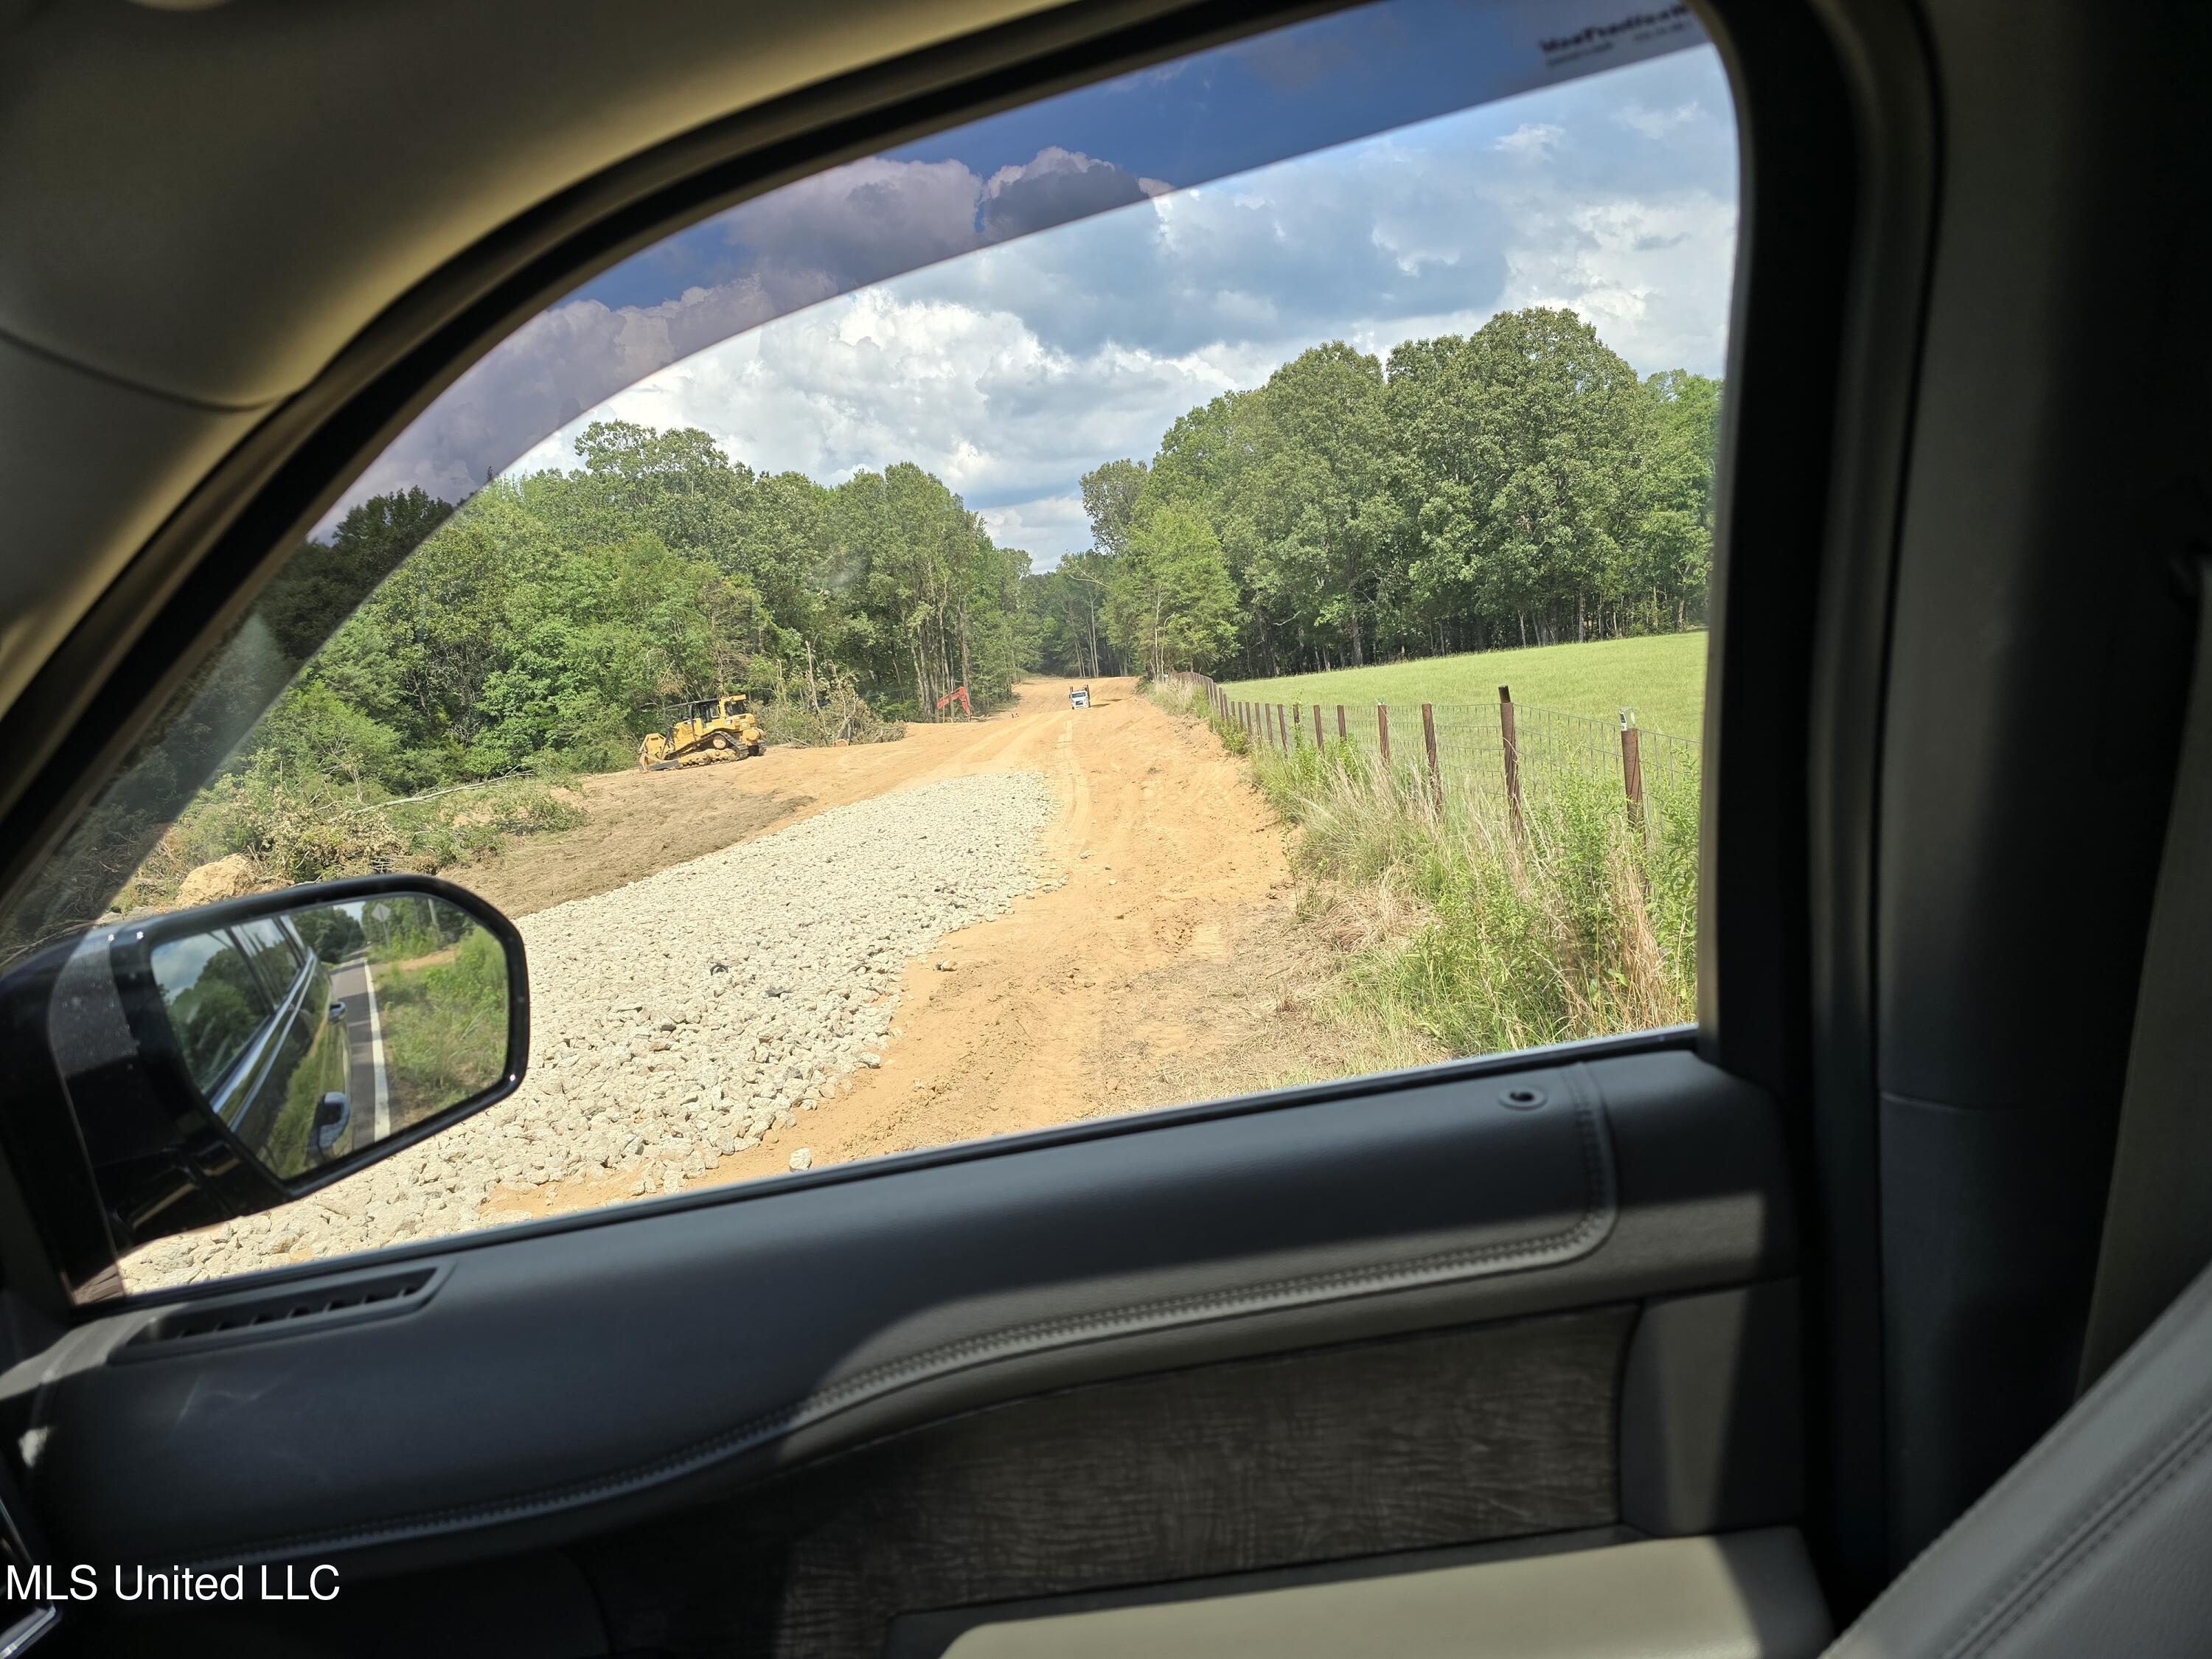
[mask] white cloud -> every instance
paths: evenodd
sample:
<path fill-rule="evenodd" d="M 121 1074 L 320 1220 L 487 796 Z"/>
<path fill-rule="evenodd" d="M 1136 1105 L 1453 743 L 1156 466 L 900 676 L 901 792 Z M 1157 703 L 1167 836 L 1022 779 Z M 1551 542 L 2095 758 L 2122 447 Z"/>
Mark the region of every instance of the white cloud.
<path fill-rule="evenodd" d="M 983 180 L 959 163 L 856 162 L 735 210 L 720 228 L 750 260 L 742 275 L 653 307 L 571 302 L 536 320 L 450 394 L 442 425 L 404 441 L 357 494 L 413 480 L 455 496 L 543 433 L 519 467 L 573 464 L 572 435 L 593 415 L 705 428 L 735 458 L 763 471 L 799 470 L 828 483 L 906 459 L 934 471 L 1041 565 L 1088 540 L 1075 486 L 1082 471 L 1115 456 L 1149 456 L 1170 422 L 1225 390 L 1256 386 L 1291 355 L 1333 337 L 1381 355 L 1405 338 L 1473 331 L 1498 310 L 1539 303 L 1576 309 L 1640 372 L 1677 367 L 1717 374 L 1723 361 L 1735 225 L 1735 146 L 1724 83 L 1711 55 L 1682 53 L 1170 195 L 1081 152 L 1054 147 Z M 1089 210 L 1110 200 L 1127 204 L 1018 240 L 992 240 L 1031 216 Z M 853 293 L 853 282 L 888 267 L 908 272 Z"/>
<path fill-rule="evenodd" d="M 1614 120 L 1648 140 L 1661 141 L 1672 131 L 1698 119 L 1704 112 L 1700 103 L 1693 99 L 1668 110 L 1656 110 L 1640 102 L 1626 103 L 1615 114 Z"/>
<path fill-rule="evenodd" d="M 1524 124 L 1494 141 L 1491 148 L 1507 154 L 1540 157 L 1548 156 L 1566 137 L 1565 129 L 1555 124 Z"/>
<path fill-rule="evenodd" d="M 1011 529 L 1044 561 L 1088 540 L 1073 480 L 1103 458 L 1150 452 L 1159 434 L 1161 410 L 1182 410 L 1238 383 L 1237 372 L 1200 353 L 1176 358 L 1110 343 L 1079 355 L 1049 345 L 1014 311 L 903 293 L 904 284 L 889 284 L 825 303 L 693 356 L 618 393 L 517 463 L 520 471 L 572 464 L 574 435 L 592 418 L 620 418 L 659 427 L 700 426 L 729 453 L 760 471 L 798 470 L 830 483 L 904 459 L 920 464 Z M 1256 360 L 1236 365 L 1245 374 L 1267 372 Z"/>
<path fill-rule="evenodd" d="M 1031 551 L 1033 570 L 1052 568 L 1064 553 L 1088 544 L 1088 523 L 1079 495 L 1067 495 L 980 509 L 980 515 L 997 544 Z"/>

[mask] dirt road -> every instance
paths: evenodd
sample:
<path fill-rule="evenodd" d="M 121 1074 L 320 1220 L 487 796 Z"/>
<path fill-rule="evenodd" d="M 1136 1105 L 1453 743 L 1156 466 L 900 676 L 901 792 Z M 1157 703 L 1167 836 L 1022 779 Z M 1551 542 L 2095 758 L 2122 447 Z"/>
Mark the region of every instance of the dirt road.
<path fill-rule="evenodd" d="M 1384 1061 L 1327 1012 L 1327 970 L 1295 919 L 1281 826 L 1210 733 L 1137 696 L 1128 682 L 1097 683 L 1091 708 L 1071 710 L 1064 682 L 1027 684 L 1012 714 L 972 723 L 918 726 L 890 744 L 780 751 L 729 765 L 586 780 L 587 823 L 526 845 L 489 869 L 451 871 L 520 918 L 538 982 L 530 1076 L 516 1096 L 441 1135 L 287 1206 L 154 1244 L 123 1264 L 134 1290 L 187 1282 L 646 1196 L 1370 1068 Z"/>
<path fill-rule="evenodd" d="M 972 723 L 913 726 L 900 742 L 833 750 L 781 749 L 737 764 L 590 781 L 596 856 L 626 870 L 653 860 L 657 840 L 680 852 L 700 832 L 663 828 L 678 822 L 775 824 L 938 780 L 1012 770 L 1042 774 L 1060 809 L 1043 834 L 1047 884 L 998 919 L 956 933 L 907 968 L 883 1062 L 762 1146 L 724 1157 L 706 1181 L 781 1173 L 803 1146 L 814 1166 L 1336 1073 L 1362 1063 L 1317 1005 L 1322 972 L 1296 932 L 1280 824 L 1210 734 L 1165 714 L 1122 680 L 1093 682 L 1093 706 L 1071 710 L 1065 681 L 1025 683 L 1014 712 Z M 471 883 L 525 910 L 610 886 L 566 836 L 550 836 Z M 568 1212 L 627 1195 L 627 1183 L 609 1181 L 498 1195 L 486 1218 Z"/>

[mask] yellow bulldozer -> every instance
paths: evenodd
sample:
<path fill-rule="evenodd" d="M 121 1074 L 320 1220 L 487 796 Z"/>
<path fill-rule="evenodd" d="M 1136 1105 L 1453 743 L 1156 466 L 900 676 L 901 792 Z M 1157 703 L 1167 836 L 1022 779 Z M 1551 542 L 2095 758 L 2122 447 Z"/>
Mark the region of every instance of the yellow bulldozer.
<path fill-rule="evenodd" d="M 639 763 L 642 769 L 657 770 L 763 754 L 764 738 L 744 692 L 664 707 L 659 713 L 669 722 L 665 730 L 649 732 L 640 747 Z"/>

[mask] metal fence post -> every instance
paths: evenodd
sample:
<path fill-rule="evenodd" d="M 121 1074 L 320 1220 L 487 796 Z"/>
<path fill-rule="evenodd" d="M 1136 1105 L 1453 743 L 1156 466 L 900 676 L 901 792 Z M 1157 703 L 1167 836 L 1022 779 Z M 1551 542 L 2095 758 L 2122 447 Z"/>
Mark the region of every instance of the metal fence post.
<path fill-rule="evenodd" d="M 1377 702 L 1376 708 L 1377 728 L 1381 757 L 1387 769 L 1391 758 L 1391 751 L 1388 705 Z"/>
<path fill-rule="evenodd" d="M 1644 818 L 1644 793 L 1640 753 L 1640 733 L 1634 723 L 1632 710 L 1621 709 L 1620 742 L 1625 789 L 1629 805 L 1640 824 Z"/>
<path fill-rule="evenodd" d="M 1421 709 L 1430 791 L 1433 805 L 1440 811 L 1443 802 L 1432 706 L 1424 702 Z"/>
<path fill-rule="evenodd" d="M 1498 689 L 1504 769 L 1510 821 L 1516 833 L 1522 829 L 1522 816 L 1516 713 L 1508 686 L 1501 685 Z"/>

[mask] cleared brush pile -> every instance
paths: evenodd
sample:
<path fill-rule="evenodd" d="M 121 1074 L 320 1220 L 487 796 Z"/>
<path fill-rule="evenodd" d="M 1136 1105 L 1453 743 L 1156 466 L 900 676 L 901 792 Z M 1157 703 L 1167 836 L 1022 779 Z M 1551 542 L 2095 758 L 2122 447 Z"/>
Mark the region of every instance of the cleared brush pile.
<path fill-rule="evenodd" d="M 269 757 L 258 757 L 245 768 L 210 784 L 160 837 L 114 904 L 125 913 L 174 903 L 186 876 L 199 867 L 240 854 L 246 858 L 261 884 L 276 886 L 391 870 L 430 872 L 496 856 L 515 838 L 576 827 L 586 816 L 579 793 L 554 780 L 524 777 L 445 790 L 418 799 L 385 799 L 374 786 L 325 774 L 278 767 Z"/>
<path fill-rule="evenodd" d="M 775 696 L 756 711 L 767 741 L 771 744 L 804 747 L 896 741 L 905 737 L 903 723 L 883 719 L 862 699 L 851 678 L 841 676 L 814 684 L 793 678 L 786 683 L 780 679 Z"/>

